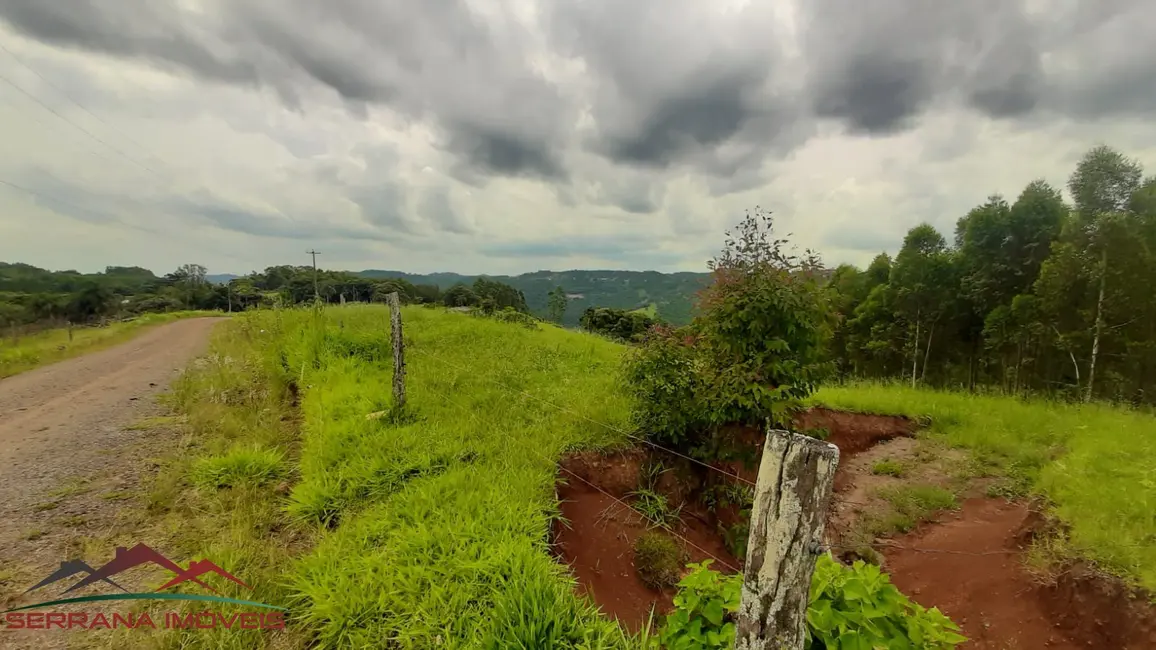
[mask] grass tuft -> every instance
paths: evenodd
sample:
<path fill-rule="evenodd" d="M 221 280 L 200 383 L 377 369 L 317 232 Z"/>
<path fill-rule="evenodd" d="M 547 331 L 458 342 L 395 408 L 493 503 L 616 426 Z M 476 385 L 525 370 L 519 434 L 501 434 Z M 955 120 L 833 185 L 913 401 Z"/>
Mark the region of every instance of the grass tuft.
<path fill-rule="evenodd" d="M 651 589 L 660 590 L 672 587 L 678 583 L 684 562 L 684 555 L 679 547 L 669 535 L 655 530 L 643 532 L 636 540 L 634 546 L 634 566 L 642 582 Z"/>
<path fill-rule="evenodd" d="M 902 462 L 891 459 L 884 459 L 873 464 L 871 470 L 872 474 L 889 476 L 897 478 L 903 478 L 907 473 L 907 466 Z"/>
<path fill-rule="evenodd" d="M 259 486 L 281 479 L 285 473 L 283 454 L 279 450 L 256 447 L 235 447 L 225 454 L 205 457 L 196 461 L 192 467 L 190 476 L 193 483 L 202 487 L 215 489 L 248 485 Z"/>

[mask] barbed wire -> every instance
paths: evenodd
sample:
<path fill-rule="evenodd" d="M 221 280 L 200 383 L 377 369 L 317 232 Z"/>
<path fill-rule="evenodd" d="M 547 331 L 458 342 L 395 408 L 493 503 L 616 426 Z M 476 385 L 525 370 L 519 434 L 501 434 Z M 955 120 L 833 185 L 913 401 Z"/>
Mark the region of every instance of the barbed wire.
<path fill-rule="evenodd" d="M 591 418 L 579 412 L 557 404 L 521 389 L 514 389 L 522 395 L 560 411 L 580 418 L 590 423 L 595 424 L 652 447 L 702 466 L 731 478 L 750 487 L 755 488 L 757 484 L 735 473 L 724 470 L 709 463 L 655 443 L 643 437 L 611 424 Z M 408 351 L 415 352 L 444 364 L 466 374 L 473 374 L 463 366 L 448 361 L 418 348 L 412 348 Z M 496 380 L 489 380 L 496 384 Z"/>
<path fill-rule="evenodd" d="M 651 442 L 614 425 L 591 418 L 574 410 L 559 405 L 521 389 L 514 389 L 519 393 L 562 412 L 573 415 L 621 434 L 631 439 L 698 464 L 737 480 L 754 488 L 756 484 L 739 476 L 694 458 Z M 659 527 L 663 528 L 693 548 L 716 560 L 721 565 L 735 572 L 740 571 L 716 556 L 703 549 L 661 522 L 655 521 L 629 504 L 560 464 L 541 455 L 542 459 L 557 465 L 563 471 Z M 878 546 L 920 553 L 965 555 L 978 557 L 985 556 L 1017 554 L 1017 550 L 1006 550 L 981 552 L 913 547 L 886 540 L 877 540 L 865 546 L 874 547 Z M 462 365 L 447 361 L 436 355 L 417 348 L 410 348 L 410 350 L 468 375 L 477 376 Z M 877 504 L 833 498 L 831 508 L 843 505 L 870 507 Z M 448 396 L 434 390 L 433 392 L 447 401 L 465 409 L 475 421 L 481 422 L 475 412 Z M 854 552 L 862 550 L 863 546 L 834 545 L 822 545 L 823 551 L 837 549 Z M 497 380 L 488 380 L 496 384 Z"/>
<path fill-rule="evenodd" d="M 616 503 L 656 526 L 662 528 L 687 545 L 719 563 L 722 566 L 733 572 L 739 573 L 738 569 L 709 551 L 699 546 L 664 523 L 650 517 L 616 496 L 548 457 L 539 450 L 527 446 L 523 448 L 533 451 L 544 461 L 552 465 L 556 465 L 560 470 L 573 477 L 612 500 Z M 477 424 L 484 426 L 484 424 L 473 409 L 469 409 L 463 404 L 436 390 L 430 391 L 445 401 L 465 410 Z M 516 442 L 511 435 L 507 435 L 507 441 Z"/>

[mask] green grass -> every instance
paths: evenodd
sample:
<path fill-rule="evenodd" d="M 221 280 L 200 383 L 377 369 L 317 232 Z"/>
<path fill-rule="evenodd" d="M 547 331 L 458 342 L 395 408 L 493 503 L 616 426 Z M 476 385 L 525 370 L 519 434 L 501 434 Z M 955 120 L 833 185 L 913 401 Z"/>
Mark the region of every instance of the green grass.
<path fill-rule="evenodd" d="M 384 411 L 393 412 L 387 310 L 378 307 L 351 306 L 318 313 L 304 309 L 244 314 L 219 329 L 210 357 L 177 388 L 178 400 L 189 417 L 190 447 L 162 474 L 148 501 L 153 512 L 171 512 L 174 542 L 190 555 L 209 557 L 255 586 L 244 597 L 291 607 L 291 642 L 276 641 L 277 647 L 512 648 L 632 648 L 640 644 L 575 593 L 573 578 L 550 554 L 546 541 L 553 521 L 560 516 L 555 495 L 556 462 L 568 449 L 620 447 L 624 435 L 590 421 L 626 427 L 629 403 L 614 387 L 623 347 L 596 336 L 549 327 L 533 328 L 417 307 L 405 309 L 408 407 L 395 417 L 366 417 Z M 275 643 L 257 633 L 207 634 L 202 631 L 165 636 L 167 647 L 261 647 Z M 264 477 L 285 475 L 291 487 L 284 496 Z M 289 383 L 297 385 L 298 413 L 287 413 Z"/>
<path fill-rule="evenodd" d="M 930 435 L 956 447 L 972 450 L 984 475 L 1006 477 L 996 492 L 1006 495 L 1033 493 L 1045 496 L 1053 505 L 1054 514 L 1071 529 L 1063 546 L 1075 557 L 1092 560 L 1105 570 L 1156 592 L 1156 492 L 1156 419 L 1149 414 L 1098 404 L 1070 404 L 1042 401 L 1024 401 L 1007 397 L 915 389 L 900 385 L 865 384 L 821 389 L 813 401 L 837 408 L 866 412 L 931 417 Z"/>
<path fill-rule="evenodd" d="M 0 341 L 0 379 L 42 366 L 127 341 L 145 328 L 183 318 L 214 315 L 221 316 L 220 312 L 185 311 L 160 314 L 146 314 L 127 322 L 116 322 L 104 327 L 75 327 L 70 342 L 67 328 L 53 329 L 17 338 L 14 344 L 12 337 L 3 337 Z"/>
<path fill-rule="evenodd" d="M 204 457 L 197 460 L 192 467 L 190 479 L 198 486 L 217 489 L 247 485 L 263 485 L 282 478 L 285 473 L 283 465 L 284 455 L 279 450 L 252 446 L 235 447 L 224 454 Z"/>
<path fill-rule="evenodd" d="M 891 459 L 883 459 L 873 464 L 871 470 L 872 474 L 891 476 L 897 478 L 903 478 L 907 473 L 907 467 L 904 463 Z"/>
<path fill-rule="evenodd" d="M 654 303 L 649 303 L 644 307 L 633 310 L 632 309 L 632 313 L 640 313 L 650 317 L 651 318 L 657 318 L 658 314 L 658 306 Z"/>

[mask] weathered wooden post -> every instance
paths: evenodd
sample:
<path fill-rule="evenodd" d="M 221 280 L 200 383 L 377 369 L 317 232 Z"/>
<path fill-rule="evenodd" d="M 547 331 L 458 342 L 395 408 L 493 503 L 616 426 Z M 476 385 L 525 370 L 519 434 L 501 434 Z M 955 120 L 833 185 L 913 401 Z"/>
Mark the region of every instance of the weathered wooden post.
<path fill-rule="evenodd" d="M 821 440 L 782 430 L 768 430 L 755 490 L 735 646 L 736 650 L 803 650 L 807 636 L 805 619 L 812 576 L 819 551 L 839 457 L 838 448 Z"/>
<path fill-rule="evenodd" d="M 391 325 L 394 370 L 393 383 L 394 408 L 398 411 L 404 408 L 406 399 L 405 392 L 405 372 L 404 349 L 399 293 L 393 292 L 387 295 L 387 299 L 391 314 Z"/>

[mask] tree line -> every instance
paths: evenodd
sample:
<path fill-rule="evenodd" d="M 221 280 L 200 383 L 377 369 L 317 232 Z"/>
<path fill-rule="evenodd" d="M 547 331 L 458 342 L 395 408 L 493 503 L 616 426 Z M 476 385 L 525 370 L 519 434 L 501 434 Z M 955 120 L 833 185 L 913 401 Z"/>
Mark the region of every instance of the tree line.
<path fill-rule="evenodd" d="M 1156 403 L 1156 206 L 1156 177 L 1143 178 L 1142 165 L 1108 146 L 1098 146 L 1085 153 L 1066 183 L 1072 203 L 1066 203 L 1058 189 L 1041 180 L 1030 182 L 1013 202 L 994 194 L 958 220 L 952 243 L 928 223 L 911 228 L 894 258 L 880 253 L 864 271 L 846 264 L 835 268 L 827 288 L 837 317 L 830 341 L 830 356 L 840 377 L 901 378 L 913 384 L 972 389 L 985 386 L 1012 393 L 1048 393 L 1083 399 L 1101 398 L 1136 403 Z"/>
<path fill-rule="evenodd" d="M 83 274 L 73 271 L 50 272 L 30 265 L 0 263 L 0 323 L 6 326 L 58 322 L 88 323 L 110 318 L 127 317 L 143 313 L 188 310 L 242 311 L 255 308 L 294 305 L 318 300 L 332 304 L 348 302 L 383 302 L 388 294 L 396 291 L 404 304 L 443 304 L 449 307 L 476 307 L 489 312 L 509 308 L 521 313 L 529 313 L 524 294 L 507 284 L 479 276 L 471 285 L 459 284 L 442 291 L 437 285 L 412 283 L 402 278 L 375 279 L 348 272 L 314 269 L 310 266 L 275 266 L 221 283 L 210 282 L 203 265 L 186 264 L 161 277 L 139 267 L 107 267 L 103 273 Z"/>

